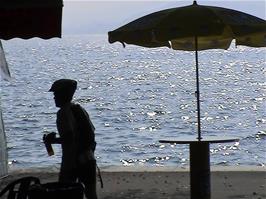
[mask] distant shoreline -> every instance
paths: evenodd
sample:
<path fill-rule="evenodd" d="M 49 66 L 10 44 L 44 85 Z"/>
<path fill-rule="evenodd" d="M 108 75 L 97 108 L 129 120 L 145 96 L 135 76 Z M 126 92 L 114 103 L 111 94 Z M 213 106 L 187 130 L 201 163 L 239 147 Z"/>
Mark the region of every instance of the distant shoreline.
<path fill-rule="evenodd" d="M 101 171 L 106 172 L 189 172 L 189 166 L 180 167 L 178 166 L 126 166 L 99 166 L 101 170 Z M 211 166 L 211 171 L 214 172 L 220 172 L 218 171 L 227 172 L 231 171 L 234 172 L 238 171 L 245 172 L 266 172 L 266 167 L 264 166 L 252 166 L 248 165 L 240 166 L 219 166 L 213 165 L 215 166 Z M 50 166 L 48 167 L 39 167 L 17 168 L 9 168 L 9 173 L 19 173 L 26 172 L 24 173 L 39 172 L 45 172 L 50 173 L 59 172 L 59 166 Z"/>

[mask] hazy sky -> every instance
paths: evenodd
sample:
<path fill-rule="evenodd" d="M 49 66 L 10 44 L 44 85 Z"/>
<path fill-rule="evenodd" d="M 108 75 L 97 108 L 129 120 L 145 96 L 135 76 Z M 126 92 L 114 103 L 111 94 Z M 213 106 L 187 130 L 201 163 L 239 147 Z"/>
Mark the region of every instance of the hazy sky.
<path fill-rule="evenodd" d="M 62 30 L 63 28 L 63 34 L 71 34 L 106 33 L 111 30 L 113 30 L 135 19 L 155 11 L 168 8 L 184 6 L 192 4 L 193 0 L 175 0 L 155 1 L 150 0 L 142 1 L 138 0 L 133 1 L 127 0 L 114 1 L 110 0 L 101 1 L 83 0 L 64 0 Z M 198 4 L 225 7 L 245 12 L 259 17 L 265 19 L 266 1 L 264 0 L 197 0 Z"/>

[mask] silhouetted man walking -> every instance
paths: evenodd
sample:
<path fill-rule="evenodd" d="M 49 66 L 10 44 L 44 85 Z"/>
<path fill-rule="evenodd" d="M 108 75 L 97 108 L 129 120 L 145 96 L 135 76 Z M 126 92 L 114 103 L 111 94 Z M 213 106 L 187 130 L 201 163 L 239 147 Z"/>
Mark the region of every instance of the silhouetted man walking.
<path fill-rule="evenodd" d="M 57 138 L 55 133 L 48 134 L 43 140 L 47 143 L 57 143 L 62 145 L 62 159 L 59 177 L 59 182 L 74 182 L 78 181 L 84 184 L 85 188 L 85 194 L 88 199 L 97 199 L 96 188 L 96 161 L 94 155 L 96 145 L 94 133 L 95 129 L 91 121 L 87 112 L 79 105 L 71 102 L 77 86 L 77 82 L 75 80 L 65 79 L 60 79 L 53 83 L 49 91 L 53 92 L 54 94 L 55 105 L 60 108 L 57 114 L 57 118 L 56 122 L 59 135 Z"/>

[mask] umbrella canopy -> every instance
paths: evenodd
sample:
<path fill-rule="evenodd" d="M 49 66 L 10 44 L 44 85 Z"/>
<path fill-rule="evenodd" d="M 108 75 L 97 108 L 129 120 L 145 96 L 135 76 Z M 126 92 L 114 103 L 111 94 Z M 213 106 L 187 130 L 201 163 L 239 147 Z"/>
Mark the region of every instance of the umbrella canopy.
<path fill-rule="evenodd" d="M 27 39 L 34 37 L 39 37 L 44 39 L 48 39 L 54 37 L 61 37 L 61 30 L 62 8 L 63 4 L 62 0 L 6 0 L 0 0 L 0 21 L 1 19 L 0 28 L 0 39 L 4 39 L 6 40 L 18 37 L 20 38 Z"/>
<path fill-rule="evenodd" d="M 195 36 L 197 36 L 198 50 L 212 49 L 213 48 L 227 49 L 230 45 L 233 39 L 235 39 L 237 45 L 245 45 L 255 47 L 261 47 L 266 45 L 266 24 L 265 20 L 256 17 L 239 11 L 218 7 L 198 5 L 195 0 L 193 5 L 169 9 L 164 10 L 147 15 L 125 25 L 113 31 L 109 32 L 109 42 L 112 43 L 118 41 L 123 43 L 132 44 L 148 47 L 160 47 L 165 46 L 170 47 L 176 50 L 187 50 L 191 51 L 195 50 Z"/>
<path fill-rule="evenodd" d="M 254 47 L 266 47 L 266 21 L 251 15 L 238 11 L 230 9 L 218 7 L 198 5 L 196 1 L 194 1 L 193 5 L 163 10 L 145 16 L 135 20 L 113 31 L 108 32 L 110 43 L 121 42 L 125 47 L 125 43 L 129 44 L 133 44 L 146 47 L 161 47 L 165 46 L 177 50 L 195 51 L 196 65 L 196 86 L 198 130 L 198 140 L 202 140 L 201 133 L 200 110 L 199 68 L 198 67 L 198 50 L 215 49 L 228 49 L 233 39 L 235 39 L 237 45 L 244 45 Z"/>

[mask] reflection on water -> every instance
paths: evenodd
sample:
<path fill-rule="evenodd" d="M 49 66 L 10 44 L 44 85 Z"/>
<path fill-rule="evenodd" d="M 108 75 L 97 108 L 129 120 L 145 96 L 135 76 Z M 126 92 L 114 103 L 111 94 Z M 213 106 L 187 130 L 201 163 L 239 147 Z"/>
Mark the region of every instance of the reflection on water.
<path fill-rule="evenodd" d="M 53 97 L 48 91 L 49 87 L 54 80 L 61 78 L 72 78 L 78 81 L 78 90 L 75 97 L 75 101 L 81 104 L 88 110 L 97 129 L 96 133 L 98 145 L 96 152 L 100 165 L 189 165 L 188 146 L 161 144 L 157 141 L 161 139 L 180 138 L 184 136 L 196 136 L 197 128 L 195 88 L 195 77 L 194 56 L 193 52 L 175 51 L 165 48 L 151 49 L 134 46 L 128 46 L 124 48 L 119 44 L 108 45 L 106 36 L 67 36 L 61 39 L 42 40 L 38 39 L 25 40 L 15 39 L 3 42 L 13 79 L 13 83 L 1 82 L 2 105 L 8 142 L 9 160 L 11 165 L 22 167 L 31 166 L 45 166 L 60 163 L 60 147 L 55 146 L 55 157 L 48 157 L 41 140 L 44 131 L 56 131 L 55 114 L 57 110 L 54 106 Z M 211 160 L 213 164 L 221 165 L 264 165 L 266 156 L 265 141 L 266 120 L 265 105 L 265 48 L 231 47 L 228 51 L 220 50 L 201 51 L 199 55 L 202 125 L 203 135 L 218 136 L 235 136 L 241 139 L 239 143 L 215 144 L 211 145 Z"/>

